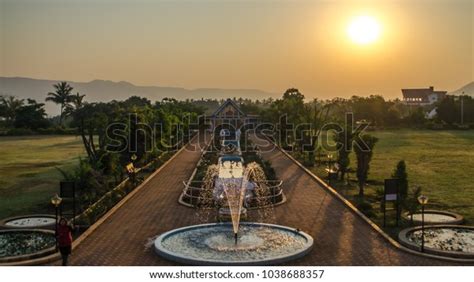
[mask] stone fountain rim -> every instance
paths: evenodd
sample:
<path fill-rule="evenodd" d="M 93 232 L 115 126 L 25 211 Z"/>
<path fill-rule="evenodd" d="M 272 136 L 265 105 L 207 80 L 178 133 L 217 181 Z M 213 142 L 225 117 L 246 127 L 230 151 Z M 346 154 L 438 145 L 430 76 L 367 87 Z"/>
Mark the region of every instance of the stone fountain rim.
<path fill-rule="evenodd" d="M 303 257 L 312 250 L 314 241 L 311 235 L 301 231 L 300 230 L 297 234 L 307 240 L 302 249 L 296 252 L 291 253 L 288 255 L 283 255 L 261 260 L 243 261 L 204 260 L 202 260 L 191 257 L 170 251 L 163 247 L 162 243 L 164 239 L 181 232 L 215 226 L 219 226 L 232 225 L 232 223 L 226 222 L 224 223 L 210 223 L 187 226 L 171 230 L 164 233 L 157 237 L 154 242 L 154 251 L 160 256 L 168 260 L 188 265 L 199 265 L 203 266 L 224 265 L 228 266 L 271 265 L 276 265 Z M 240 225 L 247 226 L 264 226 L 287 231 L 293 231 L 296 229 L 285 226 L 267 223 L 247 222 L 241 222 Z"/>
<path fill-rule="evenodd" d="M 425 246 L 424 250 L 426 254 L 427 253 L 445 257 L 459 258 L 468 259 L 474 259 L 474 253 L 470 253 L 455 251 L 446 251 L 432 248 Z M 416 251 L 420 251 L 420 246 L 407 239 L 410 233 L 423 229 L 421 226 L 416 226 L 407 228 L 401 230 L 398 236 L 399 242 L 403 245 L 408 248 Z M 424 225 L 425 230 L 428 229 L 444 229 L 449 228 L 454 229 L 466 229 L 474 231 L 474 226 L 457 225 L 449 224 L 437 224 L 433 225 Z"/>
<path fill-rule="evenodd" d="M 428 213 L 433 214 L 439 214 L 449 216 L 453 218 L 453 220 L 441 222 L 437 221 L 431 221 L 425 220 L 425 224 L 434 225 L 458 225 L 463 223 L 465 218 L 461 215 L 457 213 L 452 212 L 443 210 L 438 210 L 430 209 L 423 212 L 426 214 Z M 409 216 L 412 214 L 421 214 L 421 210 L 413 213 L 407 212 L 406 211 L 403 215 L 404 220 L 412 221 Z M 413 223 L 417 224 L 421 224 L 421 220 L 415 220 L 414 218 Z"/>

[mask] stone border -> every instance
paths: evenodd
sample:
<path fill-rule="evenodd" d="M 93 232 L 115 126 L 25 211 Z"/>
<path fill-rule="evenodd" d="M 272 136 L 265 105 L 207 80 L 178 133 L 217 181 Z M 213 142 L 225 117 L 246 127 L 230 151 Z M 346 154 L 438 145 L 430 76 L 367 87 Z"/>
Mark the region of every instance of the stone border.
<path fill-rule="evenodd" d="M 195 206 L 187 203 L 183 200 L 184 195 L 188 185 L 189 185 L 197 172 L 198 166 L 201 164 L 202 160 L 203 157 L 212 142 L 214 135 L 212 134 L 211 133 L 209 142 L 206 145 L 201 151 L 201 153 L 199 159 L 196 164 L 194 169 L 191 175 L 186 183 L 183 180 L 183 185 L 184 183 L 185 187 L 180 195 L 178 199 L 178 203 L 184 206 L 191 208 L 195 208 Z"/>
<path fill-rule="evenodd" d="M 55 219 L 55 215 L 49 214 L 28 214 L 30 215 L 15 216 L 6 218 L 1 220 L 0 223 L 0 230 L 9 230 L 13 229 L 13 230 L 34 229 L 43 229 L 54 230 L 55 227 L 55 223 L 42 225 L 40 226 L 14 226 L 6 225 L 8 222 L 24 218 L 32 218 L 45 217 Z"/>
<path fill-rule="evenodd" d="M 434 254 L 440 256 L 445 256 L 457 258 L 470 259 L 474 259 L 474 253 L 466 253 L 454 251 L 446 251 L 434 248 L 430 248 L 425 246 L 424 249 L 426 253 Z M 400 232 L 398 236 L 401 243 L 405 246 L 411 249 L 416 250 L 420 250 L 420 246 L 409 240 L 408 239 L 408 234 L 422 229 L 421 225 L 420 226 L 412 227 L 404 229 Z M 427 225 L 423 228 L 428 229 L 434 229 L 453 228 L 474 230 L 474 226 L 455 225 L 447 224 L 442 225 Z"/>
<path fill-rule="evenodd" d="M 190 179 L 187 182 L 183 181 L 184 188 L 178 199 L 178 203 L 186 207 L 196 209 L 198 208 L 196 206 L 185 201 L 183 199 L 186 195 L 185 196 L 185 191 L 194 176 L 193 174 Z M 283 188 L 281 188 L 281 192 L 282 200 L 276 203 L 258 207 L 250 207 L 246 209 L 251 210 L 256 210 L 262 208 L 276 207 L 286 203 L 287 199 L 286 195 L 283 192 Z M 280 185 L 280 186 L 283 185 L 283 181 Z M 208 209 L 212 209 L 214 208 L 210 208 Z"/>
<path fill-rule="evenodd" d="M 6 265 L 13 264 L 24 261 L 33 260 L 37 258 L 44 257 L 51 254 L 56 252 L 56 245 L 39 251 L 34 253 L 15 256 L 0 258 L 0 265 Z M 4 233 L 27 232 L 38 232 L 42 233 L 51 234 L 54 239 L 55 232 L 50 230 L 38 229 L 14 228 L 16 229 L 10 229 L 0 230 L 0 233 Z"/>
<path fill-rule="evenodd" d="M 377 225 L 354 206 L 351 202 L 346 199 L 341 195 L 333 188 L 327 184 L 321 179 L 304 166 L 292 156 L 278 145 L 271 140 L 268 136 L 264 135 L 264 136 L 270 144 L 272 144 L 286 156 L 304 171 L 326 190 L 335 198 L 343 203 L 352 212 L 358 216 L 369 225 L 371 226 L 374 231 L 375 231 L 389 242 L 395 248 L 408 253 L 424 257 L 441 260 L 453 262 L 458 262 L 463 263 L 474 264 L 474 259 L 468 259 L 454 258 L 424 253 L 410 249 L 402 245 L 391 237 Z"/>
<path fill-rule="evenodd" d="M 184 231 L 214 226 L 219 226 L 226 225 L 231 226 L 232 223 L 212 223 L 208 224 L 193 225 L 171 230 L 160 235 L 154 242 L 154 251 L 160 256 L 168 260 L 188 265 L 213 266 L 219 265 L 224 266 L 247 266 L 270 265 L 276 265 L 280 264 L 303 257 L 312 250 L 314 241 L 310 235 L 304 232 L 300 231 L 297 234 L 306 239 L 307 241 L 300 251 L 293 252 L 287 256 L 284 255 L 268 259 L 264 259 L 257 261 L 234 261 L 212 260 L 201 260 L 172 252 L 166 249 L 162 245 L 162 241 L 168 237 Z M 289 227 L 278 225 L 265 223 L 241 222 L 240 225 L 255 226 L 265 226 L 288 231 L 294 231 L 294 229 Z"/>
<path fill-rule="evenodd" d="M 192 141 L 200 136 L 199 133 L 194 136 L 181 148 L 155 171 L 143 181 L 140 185 L 136 187 L 109 210 L 98 220 L 93 224 L 73 242 L 72 246 L 72 250 L 76 249 L 82 241 L 83 241 L 93 233 L 98 227 L 118 210 L 122 206 L 136 194 L 157 174 L 165 167 L 185 149 Z M 61 258 L 58 252 L 57 253 L 41 258 L 18 262 L 19 263 L 8 263 L 4 264 L 0 263 L 0 266 L 23 266 L 38 265 L 42 265 L 56 261 Z"/>
<path fill-rule="evenodd" d="M 441 210 L 425 210 L 424 213 L 427 214 L 427 213 L 436 214 L 446 215 L 452 217 L 453 217 L 453 219 L 449 221 L 439 221 L 441 222 L 431 221 L 425 220 L 425 224 L 432 225 L 458 225 L 463 223 L 464 222 L 464 218 L 462 215 L 452 212 L 445 211 Z M 422 224 L 421 220 L 413 220 L 410 218 L 410 214 L 409 212 L 405 212 L 404 214 L 403 212 L 403 218 L 408 221 L 412 222 L 415 224 Z M 416 214 L 420 213 L 421 215 L 421 212 L 416 212 Z"/>

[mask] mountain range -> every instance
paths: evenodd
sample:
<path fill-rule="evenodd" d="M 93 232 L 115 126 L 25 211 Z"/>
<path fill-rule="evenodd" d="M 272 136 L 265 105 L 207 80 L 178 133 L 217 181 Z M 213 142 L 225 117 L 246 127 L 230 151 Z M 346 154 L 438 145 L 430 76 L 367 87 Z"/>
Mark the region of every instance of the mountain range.
<path fill-rule="evenodd" d="M 85 100 L 89 102 L 107 102 L 113 100 L 124 100 L 133 95 L 145 97 L 153 102 L 158 101 L 166 97 L 174 98 L 180 100 L 189 99 L 193 99 L 197 100 L 203 98 L 223 99 L 236 97 L 241 98 L 261 99 L 270 97 L 275 98 L 279 98 L 281 94 L 272 93 L 256 89 L 230 89 L 208 88 L 189 89 L 177 87 L 149 86 L 140 86 L 124 81 L 115 82 L 108 80 L 95 80 L 88 82 L 81 82 L 67 81 L 74 88 L 73 93 L 78 92 L 82 94 L 86 94 Z M 43 103 L 47 93 L 53 91 L 53 85 L 61 81 L 55 80 L 49 80 L 18 77 L 0 77 L 0 95 L 8 95 L 23 99 L 31 98 Z M 460 95 L 463 93 L 474 97 L 474 82 L 471 82 L 466 85 L 454 91 L 449 92 L 450 95 Z M 55 115 L 59 114 L 59 107 L 51 102 L 45 103 L 46 112 L 50 115 Z"/>
<path fill-rule="evenodd" d="M 223 99 L 235 97 L 258 99 L 273 97 L 273 99 L 282 95 L 255 89 L 230 89 L 208 88 L 188 89 L 177 87 L 147 86 L 140 86 L 124 81 L 117 82 L 106 80 L 94 80 L 89 82 L 82 82 L 66 81 L 74 88 L 73 95 L 77 92 L 86 95 L 85 100 L 89 102 L 107 102 L 113 100 L 124 100 L 133 95 L 145 97 L 152 101 L 158 101 L 166 97 L 173 98 L 180 100 L 189 99 L 193 99 L 197 100 L 203 98 Z M 31 98 L 43 103 L 48 92 L 54 91 L 53 85 L 61 81 L 53 80 L 48 80 L 19 77 L 0 77 L 0 95 L 14 96 L 22 99 Z M 59 107 L 51 102 L 45 103 L 46 112 L 50 115 L 54 115 L 59 114 Z"/>

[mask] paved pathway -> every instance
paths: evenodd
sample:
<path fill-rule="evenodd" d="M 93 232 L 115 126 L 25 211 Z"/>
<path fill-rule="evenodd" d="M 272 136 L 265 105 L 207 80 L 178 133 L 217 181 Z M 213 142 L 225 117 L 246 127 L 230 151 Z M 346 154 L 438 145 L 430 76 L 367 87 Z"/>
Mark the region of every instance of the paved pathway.
<path fill-rule="evenodd" d="M 152 240 L 155 236 L 172 229 L 198 223 L 196 219 L 194 209 L 185 207 L 178 203 L 178 198 L 183 188 L 182 181 L 188 179 L 193 171 L 200 156 L 200 150 L 192 150 L 190 145 L 188 145 L 189 150 L 182 151 L 137 193 L 101 225 L 74 250 L 70 260 L 70 265 L 118 265 L 122 266 L 133 265 L 173 265 L 172 263 L 158 257 L 153 251 Z M 199 143 L 204 144 L 204 136 Z"/>
<path fill-rule="evenodd" d="M 284 180 L 284 187 L 288 202 L 275 208 L 275 223 L 298 228 L 312 235 L 315 240 L 314 248 L 310 254 L 288 264 L 293 265 L 448 265 L 448 262 L 425 258 L 405 253 L 394 248 L 365 222 L 351 212 L 342 203 L 331 196 L 308 175 L 277 149 L 263 154 L 265 158 L 271 161 L 279 178 Z M 173 265 L 173 263 L 161 258 L 154 253 L 151 243 L 154 236 L 175 228 L 197 223 L 195 212 L 192 208 L 181 206 L 177 201 L 183 187 L 181 182 L 190 176 L 199 157 L 199 152 L 182 151 L 176 158 L 150 181 L 134 196 L 78 246 L 71 258 L 71 265 Z"/>

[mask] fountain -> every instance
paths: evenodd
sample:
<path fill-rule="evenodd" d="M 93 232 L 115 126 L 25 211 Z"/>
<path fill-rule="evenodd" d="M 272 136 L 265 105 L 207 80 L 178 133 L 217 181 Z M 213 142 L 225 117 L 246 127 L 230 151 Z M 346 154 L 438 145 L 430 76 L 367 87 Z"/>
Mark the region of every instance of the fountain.
<path fill-rule="evenodd" d="M 155 252 L 165 258 L 180 263 L 196 265 L 263 265 L 278 264 L 304 256 L 312 249 L 313 241 L 311 236 L 297 229 L 278 225 L 258 222 L 241 222 L 242 216 L 246 214 L 247 208 L 251 205 L 250 201 L 254 198 L 259 221 L 267 219 L 273 206 L 270 198 L 270 189 L 263 170 L 255 161 L 244 166 L 244 159 L 239 154 L 224 154 L 219 157 L 218 165 L 210 165 L 203 179 L 204 182 L 197 202 L 199 219 L 206 222 L 212 221 L 212 214 L 217 211 L 219 220 L 224 215 L 230 215 L 230 222 L 209 223 L 190 226 L 172 230 L 160 235 L 154 242 Z M 240 148 L 235 151 L 240 153 Z"/>
<path fill-rule="evenodd" d="M 240 222 L 239 234 L 236 245 L 232 223 L 217 223 L 194 225 L 172 230 L 161 235 L 154 242 L 155 251 L 162 257 L 179 263 L 195 265 L 275 265 L 299 258 L 307 254 L 312 249 L 313 241 L 311 236 L 298 230 L 283 226 L 271 224 L 247 222 Z"/>

